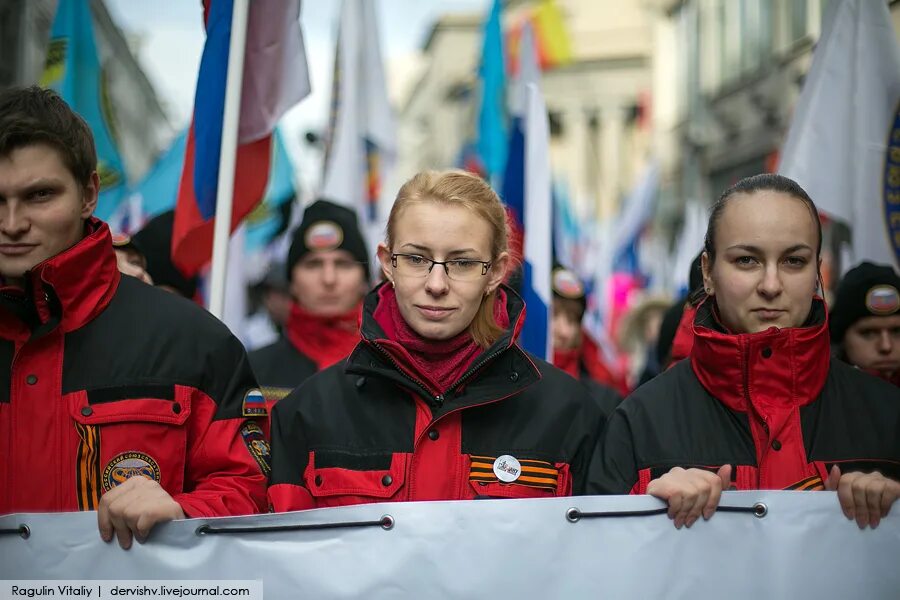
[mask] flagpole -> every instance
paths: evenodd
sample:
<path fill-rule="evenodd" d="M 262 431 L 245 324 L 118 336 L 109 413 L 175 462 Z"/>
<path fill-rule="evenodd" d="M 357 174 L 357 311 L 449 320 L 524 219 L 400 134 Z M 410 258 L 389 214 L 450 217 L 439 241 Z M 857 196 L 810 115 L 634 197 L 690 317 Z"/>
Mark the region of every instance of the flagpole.
<path fill-rule="evenodd" d="M 220 161 L 218 178 L 209 305 L 209 311 L 220 320 L 224 318 L 225 284 L 227 269 L 230 228 L 232 218 L 233 198 L 238 134 L 249 6 L 249 0 L 234 0 L 225 97 Z"/>

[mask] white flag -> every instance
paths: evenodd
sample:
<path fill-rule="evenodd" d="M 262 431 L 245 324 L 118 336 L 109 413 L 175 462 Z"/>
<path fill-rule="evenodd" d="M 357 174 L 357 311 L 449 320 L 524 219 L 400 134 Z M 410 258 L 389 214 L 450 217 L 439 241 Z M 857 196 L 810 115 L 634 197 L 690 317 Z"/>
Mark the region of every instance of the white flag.
<path fill-rule="evenodd" d="M 801 93 L 782 153 L 780 173 L 797 181 L 810 195 L 821 211 L 851 227 L 853 261 L 868 260 L 896 265 L 900 243 L 900 131 L 897 112 L 900 95 L 900 53 L 885 0 L 843 0 L 830 3 L 826 27 L 814 54 L 812 64 Z"/>
<path fill-rule="evenodd" d="M 332 94 L 332 121 L 330 129 L 323 185 L 319 196 L 356 210 L 371 253 L 382 235 L 387 212 L 379 207 L 379 196 L 389 168 L 396 153 L 394 118 L 388 100 L 376 21 L 375 3 L 370 0 L 344 0 L 341 8 Z"/>

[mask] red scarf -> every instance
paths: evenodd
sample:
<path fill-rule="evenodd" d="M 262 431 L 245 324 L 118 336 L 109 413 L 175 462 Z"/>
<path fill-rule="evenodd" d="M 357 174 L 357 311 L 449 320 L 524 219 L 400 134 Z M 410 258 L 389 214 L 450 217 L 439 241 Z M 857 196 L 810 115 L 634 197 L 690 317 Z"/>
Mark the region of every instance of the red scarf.
<path fill-rule="evenodd" d="M 445 392 L 463 375 L 483 349 L 475 343 L 467 329 L 447 340 L 431 340 L 422 337 L 409 326 L 401 315 L 393 287 L 386 285 L 379 290 L 380 300 L 373 316 L 385 333 L 387 340 L 377 340 L 392 356 L 410 376 L 423 382 L 434 395 Z M 506 297 L 502 290 L 498 290 L 494 305 L 494 317 L 499 326 L 505 329 L 510 325 L 506 309 Z"/>
<path fill-rule="evenodd" d="M 293 303 L 287 325 L 287 337 L 291 344 L 300 352 L 315 362 L 319 370 L 325 369 L 349 355 L 360 340 L 359 331 L 359 321 L 362 304 L 343 314 L 325 317 L 307 312 L 296 303 Z"/>
<path fill-rule="evenodd" d="M 562 349 L 554 348 L 553 363 L 554 366 L 564 371 L 576 379 L 580 379 L 581 375 L 580 371 L 581 361 L 581 348 L 577 347 L 572 349 Z"/>

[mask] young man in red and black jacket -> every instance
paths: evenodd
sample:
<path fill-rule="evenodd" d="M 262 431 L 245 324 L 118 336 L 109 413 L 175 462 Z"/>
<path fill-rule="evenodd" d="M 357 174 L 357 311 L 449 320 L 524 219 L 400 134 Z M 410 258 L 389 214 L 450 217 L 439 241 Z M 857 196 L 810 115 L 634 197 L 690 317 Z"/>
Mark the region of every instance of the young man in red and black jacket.
<path fill-rule="evenodd" d="M 128 548 L 134 535 L 142 539 L 156 523 L 180 518 L 249 514 L 264 508 L 268 453 L 265 411 L 241 343 L 216 319 L 192 303 L 119 273 L 108 226 L 91 215 L 98 201 L 99 181 L 94 143 L 88 126 L 54 92 L 35 88 L 7 90 L 0 97 L 0 367 L 0 513 L 97 510 L 101 536 L 109 542 L 115 534 L 122 546 Z"/>

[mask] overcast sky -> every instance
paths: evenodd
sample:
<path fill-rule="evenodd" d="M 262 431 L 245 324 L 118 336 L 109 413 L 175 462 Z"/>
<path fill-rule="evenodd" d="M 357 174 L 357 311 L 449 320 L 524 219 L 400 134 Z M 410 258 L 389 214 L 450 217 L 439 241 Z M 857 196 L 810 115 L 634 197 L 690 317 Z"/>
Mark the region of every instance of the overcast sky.
<path fill-rule="evenodd" d="M 112 17 L 126 34 L 139 40 L 139 60 L 167 109 L 173 124 L 180 129 L 189 123 L 192 108 L 197 72 L 205 38 L 202 22 L 202 6 L 200 1 L 176 0 L 158 0 L 154 2 L 136 2 L 132 0 L 105 0 Z M 317 169 L 316 151 L 304 145 L 300 140 L 307 129 L 320 130 L 327 121 L 333 57 L 340 0 L 307 0 L 302 3 L 301 20 L 311 77 L 312 93 L 288 113 L 283 121 L 288 148 L 299 168 L 308 170 Z M 370 0 L 378 2 L 379 28 L 385 60 L 390 65 L 402 64 L 405 58 L 419 50 L 436 20 L 441 14 L 455 12 L 485 12 L 488 7 L 488 0 Z M 319 174 L 303 173 L 299 179 L 308 184 L 317 182 Z"/>

